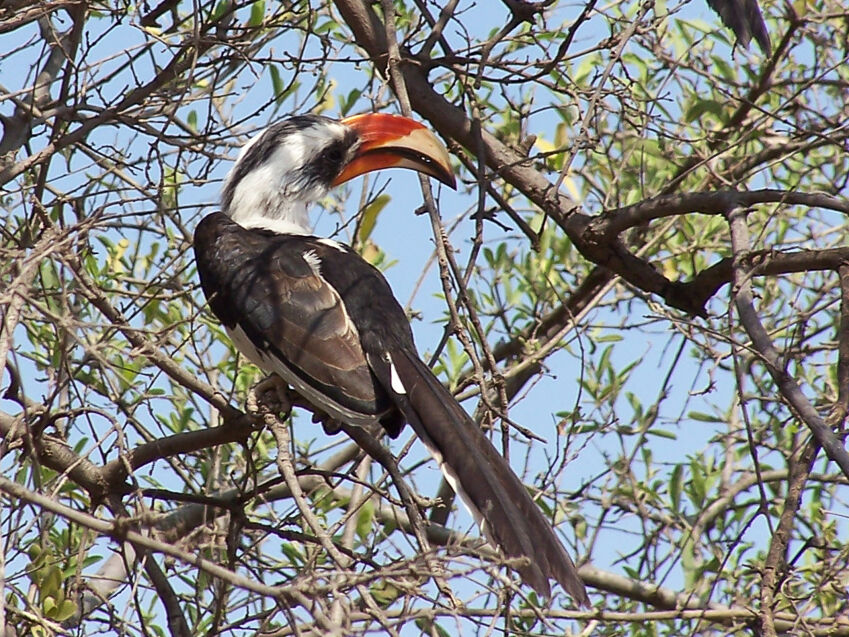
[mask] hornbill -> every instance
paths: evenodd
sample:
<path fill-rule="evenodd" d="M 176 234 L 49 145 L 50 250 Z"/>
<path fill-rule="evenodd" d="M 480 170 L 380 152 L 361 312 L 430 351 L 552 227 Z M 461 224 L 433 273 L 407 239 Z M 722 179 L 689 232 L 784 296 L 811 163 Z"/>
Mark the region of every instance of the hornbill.
<path fill-rule="evenodd" d="M 240 352 L 266 372 L 278 375 L 330 419 L 356 426 L 381 425 L 392 438 L 409 422 L 471 512 L 488 540 L 511 558 L 527 558 L 517 569 L 525 582 L 542 595 L 549 597 L 552 577 L 581 605 L 589 606 L 588 596 L 574 565 L 544 515 L 496 448 L 418 356 L 409 322 L 382 274 L 345 244 L 311 235 L 308 207 L 326 195 L 330 188 L 364 173 L 388 167 L 407 167 L 429 175 L 452 187 L 456 186 L 446 149 L 426 127 L 408 118 L 384 114 L 365 114 L 338 121 L 315 115 L 296 116 L 273 124 L 244 145 L 222 188 L 222 211 L 207 215 L 195 228 L 194 247 L 200 281 L 211 308 Z"/>

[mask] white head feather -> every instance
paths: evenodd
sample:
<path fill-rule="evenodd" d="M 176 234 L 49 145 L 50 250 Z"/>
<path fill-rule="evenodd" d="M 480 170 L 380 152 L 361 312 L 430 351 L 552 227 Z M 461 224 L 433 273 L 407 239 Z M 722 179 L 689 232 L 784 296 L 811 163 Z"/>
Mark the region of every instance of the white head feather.
<path fill-rule="evenodd" d="M 265 228 L 288 234 L 310 234 L 309 206 L 327 195 L 332 180 L 356 143 L 356 137 L 350 129 L 338 122 L 324 117 L 308 115 L 296 117 L 273 124 L 251 139 L 241 150 L 224 183 L 222 200 L 224 212 L 243 227 Z"/>

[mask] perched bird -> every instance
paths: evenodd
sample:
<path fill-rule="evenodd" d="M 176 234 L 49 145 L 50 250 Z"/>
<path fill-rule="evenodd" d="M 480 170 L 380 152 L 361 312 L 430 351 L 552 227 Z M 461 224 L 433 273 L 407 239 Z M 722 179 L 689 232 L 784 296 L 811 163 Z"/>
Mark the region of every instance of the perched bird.
<path fill-rule="evenodd" d="M 392 438 L 409 422 L 471 512 L 488 540 L 510 558 L 528 558 L 518 570 L 524 581 L 542 595 L 550 596 L 550 579 L 557 580 L 578 604 L 589 606 L 588 596 L 574 565 L 547 520 L 502 456 L 417 354 L 409 322 L 382 274 L 345 244 L 312 235 L 307 209 L 333 187 L 364 173 L 390 167 L 406 167 L 429 175 L 454 188 L 455 183 L 446 149 L 426 127 L 408 118 L 383 114 L 363 114 L 338 121 L 315 115 L 297 116 L 271 125 L 243 147 L 224 184 L 221 210 L 202 219 L 195 232 L 194 247 L 202 287 L 212 309 L 239 350 L 264 371 L 278 375 L 327 417 L 355 426 L 381 425 Z"/>

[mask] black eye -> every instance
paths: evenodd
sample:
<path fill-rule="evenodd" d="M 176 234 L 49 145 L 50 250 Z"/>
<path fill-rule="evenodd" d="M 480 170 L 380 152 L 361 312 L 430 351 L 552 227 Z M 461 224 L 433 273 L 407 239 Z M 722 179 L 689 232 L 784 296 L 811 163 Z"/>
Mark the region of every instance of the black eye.
<path fill-rule="evenodd" d="M 338 171 L 345 158 L 344 148 L 339 144 L 333 144 L 325 150 L 322 157 L 323 162 L 329 172 Z"/>
<path fill-rule="evenodd" d="M 328 185 L 332 183 L 342 171 L 349 158 L 351 147 L 350 140 L 340 139 L 325 146 L 314 160 L 304 166 L 305 171 L 304 178 L 308 181 L 313 181 Z"/>

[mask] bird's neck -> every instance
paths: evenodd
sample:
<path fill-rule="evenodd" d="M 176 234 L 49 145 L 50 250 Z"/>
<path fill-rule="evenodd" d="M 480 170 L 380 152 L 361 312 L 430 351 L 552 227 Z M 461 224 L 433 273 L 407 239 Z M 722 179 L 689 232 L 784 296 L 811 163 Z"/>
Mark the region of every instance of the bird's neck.
<path fill-rule="evenodd" d="M 309 209 L 313 199 L 307 200 L 292 196 L 285 192 L 285 188 L 269 187 L 272 176 L 263 174 L 259 172 L 244 179 L 238 184 L 224 212 L 235 222 L 246 228 L 259 228 L 268 229 L 281 234 L 311 234 L 312 228 L 309 218 Z"/>
<path fill-rule="evenodd" d="M 290 205 L 284 210 L 279 207 L 273 208 L 261 207 L 250 210 L 240 208 L 235 211 L 231 207 L 227 212 L 231 219 L 245 228 L 267 229 L 279 234 L 309 235 L 313 232 L 309 221 L 308 206 L 302 202 L 293 202 L 299 205 Z"/>

